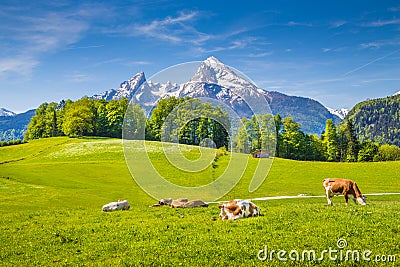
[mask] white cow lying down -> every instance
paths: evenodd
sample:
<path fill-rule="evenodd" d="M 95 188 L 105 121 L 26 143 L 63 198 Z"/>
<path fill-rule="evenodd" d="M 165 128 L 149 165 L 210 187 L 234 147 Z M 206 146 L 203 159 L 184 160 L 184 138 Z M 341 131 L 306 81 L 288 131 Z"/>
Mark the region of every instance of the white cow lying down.
<path fill-rule="evenodd" d="M 102 207 L 102 211 L 104 212 L 120 210 L 129 210 L 130 208 L 130 206 L 127 200 L 118 200 L 117 202 L 113 202 L 106 204 Z"/>

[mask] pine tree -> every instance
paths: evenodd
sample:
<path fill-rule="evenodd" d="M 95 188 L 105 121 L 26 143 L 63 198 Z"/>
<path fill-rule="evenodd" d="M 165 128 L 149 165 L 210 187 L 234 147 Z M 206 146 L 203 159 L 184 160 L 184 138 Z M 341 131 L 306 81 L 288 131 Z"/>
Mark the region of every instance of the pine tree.
<path fill-rule="evenodd" d="M 346 160 L 349 162 L 353 162 L 357 161 L 358 158 L 359 144 L 354 127 L 353 120 L 349 119 L 346 124 L 346 131 L 347 145 Z"/>
<path fill-rule="evenodd" d="M 328 161 L 337 161 L 338 159 L 338 140 L 336 128 L 331 118 L 326 121 L 326 127 L 325 131 L 324 140 L 323 141 L 326 148 L 327 158 Z"/>

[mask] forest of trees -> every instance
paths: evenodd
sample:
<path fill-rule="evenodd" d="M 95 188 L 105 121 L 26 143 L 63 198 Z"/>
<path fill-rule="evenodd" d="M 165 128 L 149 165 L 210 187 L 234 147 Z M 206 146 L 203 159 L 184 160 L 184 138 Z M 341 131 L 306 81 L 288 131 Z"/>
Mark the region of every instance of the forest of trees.
<path fill-rule="evenodd" d="M 41 138 L 60 136 L 64 135 L 73 137 L 84 136 L 100 136 L 121 138 L 123 121 L 126 110 L 128 106 L 128 99 L 105 101 L 107 100 L 96 100 L 85 97 L 74 102 L 70 100 L 65 101 L 63 100 L 59 103 L 54 102 L 41 104 L 36 110 L 36 115 L 32 117 L 25 135 L 26 140 Z"/>
<path fill-rule="evenodd" d="M 169 97 L 160 100 L 156 108 L 154 108 L 150 117 L 146 125 L 146 140 L 152 140 L 168 142 L 178 142 L 182 144 L 195 145 L 199 145 L 201 141 L 207 139 L 212 140 L 217 148 L 222 147 L 228 147 L 229 140 L 229 136 L 228 132 L 230 128 L 230 122 L 229 117 L 226 111 L 219 107 L 214 106 L 209 103 L 203 103 L 198 99 Z M 201 144 L 208 146 L 210 144 Z"/>
<path fill-rule="evenodd" d="M 363 101 L 352 108 L 352 109 L 348 114 L 345 120 L 353 120 L 354 128 L 359 139 L 363 141 L 365 140 L 369 140 L 383 144 L 388 144 L 400 146 L 400 95 L 396 95 L 388 97 Z"/>
<path fill-rule="evenodd" d="M 146 118 L 144 111 L 139 105 L 131 105 L 128 110 L 128 100 L 124 98 L 120 100 L 96 100 L 85 97 L 75 102 L 71 100 L 41 104 L 32 118 L 25 136 L 26 140 L 64 135 L 73 137 L 86 136 L 122 137 L 122 129 L 126 113 L 125 121 L 128 125 L 125 135 L 132 138 L 139 137 L 156 141 L 176 142 L 192 145 L 210 145 L 199 143 L 203 140 L 212 140 L 215 148 L 232 146 L 233 151 L 249 153 L 259 149 L 264 149 L 278 157 L 297 160 L 328 161 L 339 162 L 375 161 L 400 160 L 400 148 L 395 145 L 381 144 L 368 140 L 360 141 L 357 136 L 353 121 L 349 119 L 336 126 L 331 119 L 327 119 L 325 130 L 321 136 L 313 134 L 305 134 L 301 129 L 301 125 L 294 121 L 291 117 L 281 118 L 279 114 L 274 116 L 270 114 L 254 116 L 250 119 L 242 118 L 235 140 L 229 140 L 229 133 L 231 129 L 230 120 L 227 112 L 208 103 L 203 103 L 198 99 L 169 97 L 161 100 L 153 110 L 150 117 Z"/>

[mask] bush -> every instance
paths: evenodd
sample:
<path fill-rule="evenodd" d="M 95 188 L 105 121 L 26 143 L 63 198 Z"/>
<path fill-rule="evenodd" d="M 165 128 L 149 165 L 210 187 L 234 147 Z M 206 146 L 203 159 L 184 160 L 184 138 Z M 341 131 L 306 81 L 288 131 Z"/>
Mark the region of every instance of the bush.
<path fill-rule="evenodd" d="M 378 152 L 374 157 L 374 161 L 393 161 L 400 160 L 400 148 L 395 145 L 391 145 L 385 144 L 381 146 L 380 146 L 378 150 Z"/>
<path fill-rule="evenodd" d="M 216 152 L 216 159 L 220 158 L 219 157 L 227 155 L 228 151 L 227 153 L 227 150 L 225 146 L 221 146 L 223 147 L 218 148 Z"/>
<path fill-rule="evenodd" d="M 361 162 L 369 162 L 373 161 L 375 156 L 378 152 L 379 146 L 377 143 L 373 143 L 372 141 L 368 140 L 364 142 L 363 141 L 362 147 L 358 154 L 358 161 Z"/>
<path fill-rule="evenodd" d="M 15 145 L 26 143 L 25 139 L 24 141 L 22 141 L 19 139 L 16 140 L 11 140 L 7 142 L 0 142 L 0 147 L 6 146 Z"/>

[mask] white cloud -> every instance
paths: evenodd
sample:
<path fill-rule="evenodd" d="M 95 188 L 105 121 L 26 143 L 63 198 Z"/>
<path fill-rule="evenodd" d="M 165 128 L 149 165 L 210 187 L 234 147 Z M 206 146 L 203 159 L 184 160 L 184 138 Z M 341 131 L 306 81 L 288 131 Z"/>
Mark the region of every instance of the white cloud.
<path fill-rule="evenodd" d="M 26 45 L 27 49 L 33 52 L 52 52 L 53 50 L 61 48 L 77 42 L 81 37 L 83 32 L 85 32 L 89 27 L 88 23 L 77 19 L 64 17 L 60 14 L 55 13 L 51 13 L 41 17 L 23 17 L 19 20 L 25 24 L 20 30 L 19 34 L 15 37 L 15 41 L 19 41 Z"/>
<path fill-rule="evenodd" d="M 312 23 L 308 23 L 300 22 L 289 21 L 286 25 L 287 26 L 301 26 L 312 27 L 313 25 Z"/>
<path fill-rule="evenodd" d="M 346 76 L 353 73 L 365 68 L 366 67 L 377 62 L 386 58 L 399 52 L 400 52 L 400 49 L 399 49 L 380 57 L 368 62 L 365 64 L 355 68 L 349 71 L 342 75 L 345 76 Z"/>
<path fill-rule="evenodd" d="M 18 56 L 14 57 L 4 58 L 0 59 L 0 76 L 3 76 L 7 74 L 12 72 L 15 73 L 19 73 L 23 75 L 27 75 L 31 74 L 32 69 L 36 67 L 39 63 L 36 59 L 25 56 Z"/>
<path fill-rule="evenodd" d="M 17 8 L 8 7 L 9 12 L 3 12 L 0 27 L 0 31 L 2 35 L 2 51 L 0 51 L 0 72 L 4 74 L 7 73 L 14 73 L 24 75 L 30 74 L 40 63 L 42 56 L 50 54 L 65 49 L 81 40 L 86 31 L 90 28 L 90 23 L 89 18 L 99 15 L 100 9 L 95 9 L 91 6 L 78 6 L 72 9 L 61 9 L 57 12 L 52 9 L 36 9 L 27 5 L 24 12 Z"/>
<path fill-rule="evenodd" d="M 94 80 L 90 77 L 90 76 L 86 74 L 74 73 L 75 74 L 67 75 L 66 77 L 68 81 L 75 83 L 82 83 Z"/>
<path fill-rule="evenodd" d="M 360 47 L 364 49 L 370 48 L 377 49 L 381 47 L 382 45 L 382 44 L 375 42 L 370 42 L 368 43 L 364 43 L 360 44 Z"/>
<path fill-rule="evenodd" d="M 252 53 L 248 55 L 249 57 L 256 58 L 260 58 L 272 55 L 273 53 L 271 50 L 270 52 L 258 53 L 256 54 Z"/>
<path fill-rule="evenodd" d="M 330 25 L 331 28 L 338 28 L 348 23 L 346 22 L 348 21 L 340 20 L 338 21 L 332 22 Z"/>
<path fill-rule="evenodd" d="M 243 49 L 247 48 L 250 44 L 254 44 L 254 42 L 258 39 L 254 37 L 246 37 L 248 38 L 244 38 L 230 41 L 225 40 L 226 44 L 227 45 L 221 45 L 217 46 L 215 45 L 211 46 L 214 48 L 209 48 L 199 47 L 195 48 L 196 53 L 205 54 L 215 53 L 217 52 L 233 50 L 239 49 Z"/>
<path fill-rule="evenodd" d="M 199 31 L 194 27 L 189 24 L 200 16 L 198 12 L 186 12 L 188 13 L 181 12 L 178 16 L 174 17 L 169 16 L 163 19 L 156 19 L 147 24 L 135 24 L 115 31 L 133 36 L 142 36 L 154 38 L 169 42 L 176 43 L 182 42 L 187 43 L 200 44 L 210 39 L 212 37 L 205 33 Z"/>
<path fill-rule="evenodd" d="M 392 7 L 388 8 L 388 11 L 395 12 L 396 12 L 400 11 L 400 6 L 395 6 L 397 7 Z"/>
<path fill-rule="evenodd" d="M 377 41 L 365 43 L 360 44 L 360 47 L 363 49 L 378 49 L 385 46 L 396 46 L 400 45 L 400 40 L 379 40 L 381 41 Z"/>
<path fill-rule="evenodd" d="M 391 20 L 380 20 L 364 23 L 363 22 L 362 26 L 367 27 L 380 27 L 388 25 L 395 25 L 400 24 L 400 19 L 393 19 Z"/>

